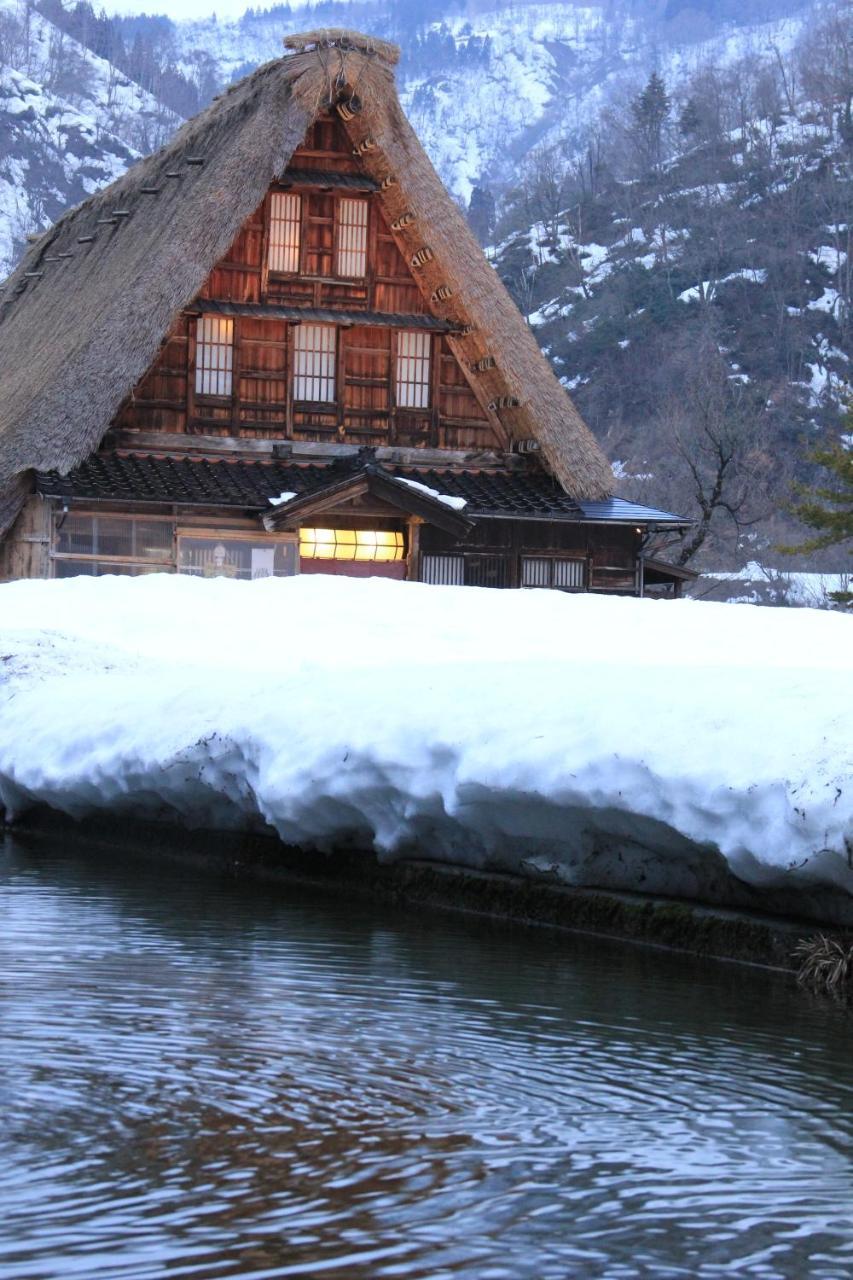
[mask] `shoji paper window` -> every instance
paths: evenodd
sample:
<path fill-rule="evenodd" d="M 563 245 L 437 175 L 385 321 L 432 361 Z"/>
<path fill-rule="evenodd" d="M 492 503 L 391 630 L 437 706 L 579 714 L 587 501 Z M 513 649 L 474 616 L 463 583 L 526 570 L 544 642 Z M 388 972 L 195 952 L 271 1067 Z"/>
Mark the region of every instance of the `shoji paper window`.
<path fill-rule="evenodd" d="M 233 352 L 233 319 L 214 315 L 202 315 L 197 324 L 195 392 L 200 395 L 227 397 L 231 395 L 232 387 Z"/>
<path fill-rule="evenodd" d="M 271 271 L 286 273 L 297 273 L 300 267 L 301 223 L 301 197 L 295 194 L 283 193 L 273 193 L 271 197 L 270 210 L 270 227 L 268 257 L 268 266 Z"/>
<path fill-rule="evenodd" d="M 430 334 L 422 332 L 403 331 L 398 334 L 396 381 L 396 401 L 398 406 L 403 408 L 426 409 L 429 404 L 430 366 Z"/>
<path fill-rule="evenodd" d="M 344 277 L 362 277 L 366 274 L 367 246 L 368 205 L 366 200 L 360 199 L 342 198 L 338 206 L 338 227 L 336 275 Z"/>
<path fill-rule="evenodd" d="M 392 531 L 352 530 L 312 528 L 302 528 L 299 532 L 300 557 L 308 559 L 328 559 L 358 561 L 399 561 L 405 558 L 404 536 L 402 532 Z"/>
<path fill-rule="evenodd" d="M 332 402 L 335 398 L 335 375 L 336 331 L 333 326 L 325 325 L 302 324 L 295 327 L 294 358 L 294 399 L 298 401 L 321 402 Z"/>

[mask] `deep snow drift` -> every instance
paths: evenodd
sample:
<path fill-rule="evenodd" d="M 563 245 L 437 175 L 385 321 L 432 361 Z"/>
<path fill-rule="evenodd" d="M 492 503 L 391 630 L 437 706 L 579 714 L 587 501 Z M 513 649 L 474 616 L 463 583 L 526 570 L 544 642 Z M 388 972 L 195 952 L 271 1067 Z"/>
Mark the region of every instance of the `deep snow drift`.
<path fill-rule="evenodd" d="M 842 914 L 853 900 L 851 743 L 853 724 L 853 620 L 838 614 L 692 602 L 659 602 L 530 591 L 499 591 L 317 576 L 248 582 L 157 575 L 0 585 L 0 801 L 13 819 L 38 800 L 76 816 L 107 808 L 209 827 L 272 826 L 285 841 L 324 849 L 347 841 L 385 856 L 419 856 L 543 876 L 559 881 L 731 901 L 729 873 L 763 891 L 788 886 L 804 901 L 816 885 L 831 886 Z"/>

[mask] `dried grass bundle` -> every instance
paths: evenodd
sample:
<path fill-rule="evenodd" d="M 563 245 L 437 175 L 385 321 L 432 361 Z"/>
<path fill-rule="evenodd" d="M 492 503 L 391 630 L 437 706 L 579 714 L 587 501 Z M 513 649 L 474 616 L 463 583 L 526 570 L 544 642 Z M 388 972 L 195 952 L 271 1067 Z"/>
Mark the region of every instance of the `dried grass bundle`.
<path fill-rule="evenodd" d="M 820 934 L 815 937 L 803 940 L 794 948 L 793 955 L 799 962 L 797 977 L 799 982 L 811 988 L 849 997 L 853 992 L 853 942 L 848 943 Z"/>

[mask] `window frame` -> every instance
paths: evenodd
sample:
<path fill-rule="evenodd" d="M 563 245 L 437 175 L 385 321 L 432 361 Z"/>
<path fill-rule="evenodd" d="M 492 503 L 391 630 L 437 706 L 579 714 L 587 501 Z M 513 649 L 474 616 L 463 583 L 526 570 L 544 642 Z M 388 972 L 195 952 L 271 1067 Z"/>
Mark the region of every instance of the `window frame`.
<path fill-rule="evenodd" d="M 393 382 L 393 408 L 409 413 L 429 413 L 432 407 L 432 383 L 434 363 L 434 351 L 432 335 L 428 330 L 402 329 L 394 331 L 394 355 L 392 376 Z M 400 378 L 402 360 L 416 366 L 420 362 L 425 363 L 425 381 L 408 380 L 402 385 Z M 423 341 L 426 350 L 425 355 L 401 354 L 401 342 L 403 338 L 412 338 Z M 424 393 L 424 404 L 403 403 L 400 395 L 401 385 L 410 388 L 418 388 Z"/>
<path fill-rule="evenodd" d="M 50 577 L 56 577 L 56 564 L 72 562 L 98 566 L 108 572 L 111 565 L 124 569 L 134 567 L 153 572 L 174 572 L 176 565 L 176 522 L 173 516 L 71 508 L 69 512 L 61 513 L 54 510 L 49 551 Z M 168 552 L 164 550 L 162 557 L 144 557 L 137 554 L 126 556 L 95 550 L 89 552 L 56 550 L 62 527 L 67 516 L 85 517 L 93 522 L 93 547 L 97 547 L 97 521 L 102 520 L 125 520 L 134 525 L 132 536 L 135 545 L 137 523 L 156 523 L 169 526 L 171 547 Z"/>
<path fill-rule="evenodd" d="M 194 340 L 192 382 L 193 396 L 195 400 L 214 401 L 224 404 L 232 401 L 235 388 L 235 366 L 236 326 L 234 317 L 223 315 L 213 311 L 200 313 L 196 320 Z M 228 391 L 206 391 L 199 384 L 203 381 L 206 371 L 201 360 L 201 353 L 206 347 L 224 349 L 230 351 L 230 358 L 225 370 L 212 369 L 213 373 L 226 373 L 228 378 Z M 202 337 L 202 330 L 208 322 L 215 322 L 230 331 L 230 343 L 205 341 Z"/>
<path fill-rule="evenodd" d="M 338 399 L 340 338 L 337 325 L 310 322 L 291 325 L 293 334 L 291 363 L 291 400 L 293 405 L 304 406 L 323 406 L 328 413 L 328 406 L 336 406 Z M 326 356 L 330 363 L 331 372 L 317 373 L 302 373 L 298 371 L 298 362 L 300 354 L 308 354 L 300 351 L 299 337 L 310 330 L 320 330 L 330 332 L 333 336 L 331 351 L 323 351 L 322 347 L 310 350 L 310 354 L 321 357 Z M 298 395 L 300 379 L 325 383 L 331 382 L 331 396 L 319 399 Z"/>
<path fill-rule="evenodd" d="M 290 189 L 285 189 L 280 191 L 271 191 L 268 202 L 265 257 L 264 266 L 267 273 L 276 277 L 291 277 L 303 274 L 305 243 L 305 200 L 302 192 Z M 271 260 L 273 245 L 273 227 L 275 222 L 282 222 L 287 225 L 287 219 L 273 219 L 273 209 L 276 199 L 297 201 L 298 216 L 294 223 L 292 219 L 290 223 L 298 228 L 298 240 L 295 253 L 296 265 L 293 269 L 273 266 Z"/>
<path fill-rule="evenodd" d="M 181 565 L 181 545 L 183 540 L 202 541 L 216 543 L 239 542 L 248 544 L 253 547 L 274 548 L 279 546 L 292 548 L 295 567 L 292 574 L 273 574 L 272 576 L 283 577 L 296 576 L 299 572 L 299 547 L 297 535 L 293 533 L 270 534 L 226 527 L 182 525 L 179 523 L 176 531 L 175 542 L 175 572 L 179 575 L 198 577 L 208 576 L 192 572 L 191 567 Z M 261 580 L 240 578 L 239 574 L 231 575 L 210 575 L 212 576 L 232 577 L 238 581 Z"/>
<path fill-rule="evenodd" d="M 368 196 L 339 193 L 335 201 L 334 214 L 333 258 L 333 274 L 330 278 L 337 281 L 354 283 L 367 281 L 370 264 L 370 236 L 371 202 Z M 345 203 L 365 209 L 363 227 L 364 239 L 363 250 L 342 247 L 341 241 L 343 229 L 342 208 Z M 340 270 L 342 253 L 363 253 L 363 271 L 346 274 Z M 358 224 L 348 224 L 357 228 Z"/>

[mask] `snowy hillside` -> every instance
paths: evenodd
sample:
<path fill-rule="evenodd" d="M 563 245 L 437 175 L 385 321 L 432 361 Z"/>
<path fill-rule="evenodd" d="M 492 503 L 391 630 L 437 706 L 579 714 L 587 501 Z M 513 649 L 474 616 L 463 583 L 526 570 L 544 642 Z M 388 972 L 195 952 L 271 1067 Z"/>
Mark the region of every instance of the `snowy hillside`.
<path fill-rule="evenodd" d="M 0 0 L 0 278 L 10 269 L 22 252 L 27 234 L 39 230 L 95 190 L 115 179 L 136 159 L 170 135 L 179 119 L 105 60 L 66 35 L 23 0 Z"/>
<path fill-rule="evenodd" d="M 131 160 L 159 145 L 176 127 L 179 110 L 188 115 L 220 89 L 264 61 L 281 55 L 283 34 L 306 25 L 351 25 L 399 40 L 403 51 L 399 78 L 403 103 L 444 181 L 466 203 L 476 182 L 485 179 L 498 187 L 513 179 L 519 162 L 535 144 L 576 141 L 608 97 L 636 84 L 657 64 L 674 81 L 710 57 L 735 58 L 754 48 L 787 47 L 801 28 L 802 16 L 755 23 L 729 21 L 721 31 L 708 17 L 664 22 L 627 3 L 605 6 L 560 0 L 554 3 L 471 6 L 468 17 L 450 0 L 412 8 L 381 0 L 275 8 L 233 21 L 173 22 L 166 18 L 116 20 L 115 38 L 127 55 L 121 65 L 131 65 L 142 33 L 150 42 L 136 57 L 141 81 L 155 86 L 161 97 L 146 92 L 118 67 L 85 46 L 43 16 L 61 0 L 39 0 L 39 11 L 26 0 L 0 0 L 0 271 L 13 265 L 27 232 L 40 229 L 97 184 L 116 176 Z M 776 8 L 808 8 L 808 0 L 778 1 Z M 164 107 L 186 99 L 188 106 Z"/>
<path fill-rule="evenodd" d="M 582 884 L 712 899 L 724 892 L 728 868 L 747 885 L 807 891 L 818 884 L 836 888 L 838 910 L 850 909 L 853 878 L 845 842 L 853 817 L 851 619 L 835 614 L 682 601 L 671 603 L 538 591 L 512 592 L 318 576 L 244 582 L 153 576 L 14 583 L 0 588 L 0 801 L 14 817 L 39 800 L 75 816 L 108 809 L 201 826 L 274 830 L 284 841 L 312 848 L 373 847 L 383 858 L 417 856 Z M 283 664 L 280 636 L 285 628 L 291 657 Z"/>
<path fill-rule="evenodd" d="M 484 176 L 494 183 L 510 181 L 518 161 L 536 144 L 576 139 L 612 94 L 639 82 L 655 65 L 673 83 L 708 60 L 734 60 L 753 51 L 789 47 L 802 28 L 803 15 L 767 22 L 729 22 L 716 34 L 710 21 L 662 24 L 633 6 L 589 4 L 565 0 L 536 4 L 496 3 L 470 6 L 467 13 L 450 3 L 423 6 L 431 18 L 411 32 L 397 31 L 393 4 L 355 4 L 347 24 L 399 39 L 404 50 L 400 70 L 401 96 L 408 115 L 445 183 L 467 203 L 474 184 Z M 282 34 L 305 19 L 304 11 L 287 16 L 280 7 L 269 13 L 258 13 L 230 23 L 211 22 L 180 24 L 176 33 L 183 71 L 192 74 L 202 53 L 211 58 L 221 80 L 225 83 L 258 63 L 281 55 Z M 326 4 L 311 9 L 311 25 L 322 25 Z M 329 12 L 329 24 L 339 24 L 339 17 Z"/>

